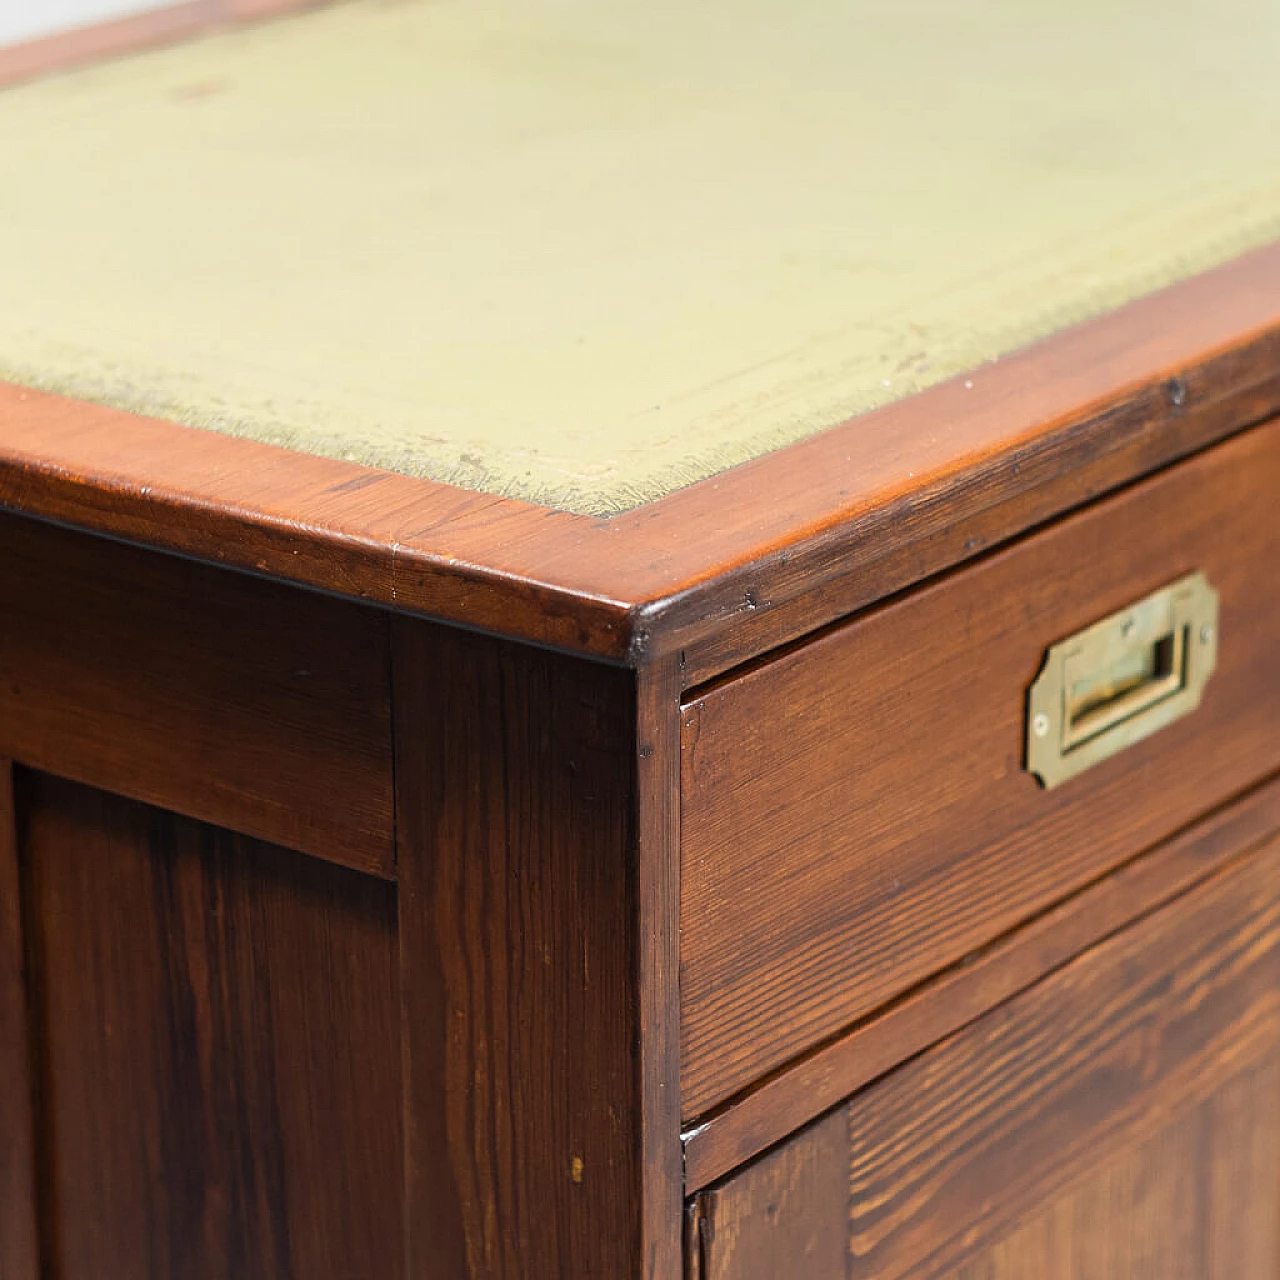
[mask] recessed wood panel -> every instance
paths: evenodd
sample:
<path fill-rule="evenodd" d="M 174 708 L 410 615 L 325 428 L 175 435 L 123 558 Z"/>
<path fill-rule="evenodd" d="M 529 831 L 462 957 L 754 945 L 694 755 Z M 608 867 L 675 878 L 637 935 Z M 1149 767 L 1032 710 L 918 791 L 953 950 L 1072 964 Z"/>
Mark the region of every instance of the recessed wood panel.
<path fill-rule="evenodd" d="M 66 781 L 28 772 L 19 775 L 19 830 L 45 1179 L 41 1194 L 52 1255 L 43 1264 L 59 1280 L 278 1280 L 292 1276 L 323 1280 L 394 1276 L 403 1267 L 400 1060 L 394 887 L 382 881 Z"/>
<path fill-rule="evenodd" d="M 384 876 L 394 874 L 388 620 L 359 606 L 0 513 L 0 751 L 22 763 Z"/>
<path fill-rule="evenodd" d="M 1263 1280 L 1280 1267 L 1280 839 L 1088 953 L 869 1088 L 801 1134 L 695 1202 L 695 1273 L 702 1280 L 943 1280 Z M 829 1233 L 834 1219 L 841 1239 L 833 1246 Z"/>
<path fill-rule="evenodd" d="M 703 693 L 683 713 L 682 973 L 682 1113 L 690 1120 L 899 994 L 1074 891 L 1280 767 L 1280 669 L 1274 660 L 1280 628 L 1280 526 L 1274 502 L 1280 483 L 1280 424 L 1261 427 L 985 560 Z M 1025 697 L 1048 646 L 1198 568 L 1221 594 L 1219 663 L 1197 711 L 1051 792 L 1023 769 Z"/>

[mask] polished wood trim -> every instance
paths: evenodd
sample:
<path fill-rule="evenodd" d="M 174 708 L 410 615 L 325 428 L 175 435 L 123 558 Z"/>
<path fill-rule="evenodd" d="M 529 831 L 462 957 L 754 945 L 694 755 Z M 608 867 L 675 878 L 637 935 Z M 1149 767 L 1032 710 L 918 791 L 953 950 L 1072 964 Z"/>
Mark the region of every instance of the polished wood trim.
<path fill-rule="evenodd" d="M 1280 779 L 1273 779 L 1233 806 L 1218 811 L 1151 852 L 1138 857 L 902 997 L 882 1013 L 871 1016 L 797 1064 L 768 1079 L 683 1135 L 687 1191 L 692 1192 L 720 1179 L 819 1114 L 921 1050 L 964 1027 L 985 1012 L 1127 925 L 1216 873 L 1226 863 L 1261 845 L 1280 830 Z"/>
<path fill-rule="evenodd" d="M 746 580 L 733 624 L 717 629 L 705 621 L 681 630 L 686 690 L 719 676 L 733 667 L 945 571 L 1047 523 L 1072 508 L 1145 477 L 1280 411 L 1280 340 L 1271 340 L 1242 359 L 1235 351 L 1172 380 L 1177 386 L 1193 383 L 1204 393 L 1196 412 L 1183 418 L 1160 401 L 1170 392 L 1155 384 L 1111 404 L 1107 410 L 1030 445 L 999 464 L 1021 475 L 1026 488 L 982 506 L 982 475 L 957 477 L 958 488 L 970 488 L 976 505 L 927 489 L 918 494 L 906 493 L 876 518 L 779 556 L 813 558 L 808 570 L 795 569 L 796 582 L 773 587 L 771 561 L 766 557 L 744 570 Z M 1235 384 L 1236 376 L 1249 377 L 1258 369 L 1273 371 L 1256 383 Z M 857 568 L 841 575 L 841 564 Z"/>
<path fill-rule="evenodd" d="M 236 21 L 265 17 L 313 6 L 318 0 L 188 0 L 151 11 L 54 33 L 0 49 L 0 87 L 83 64 L 117 57 L 188 38 L 214 27 Z"/>
<path fill-rule="evenodd" d="M 220 0 L 188 0 L 155 10 L 58 32 L 0 49 L 0 87 L 41 75 L 183 39 L 222 19 Z"/>
<path fill-rule="evenodd" d="M 24 944 L 17 828 L 12 762 L 0 758 L 0 1275 L 7 1280 L 39 1280 L 41 1272 L 37 1207 L 34 1099 L 31 1069 L 32 1050 L 27 979 L 26 949 Z"/>
<path fill-rule="evenodd" d="M 687 685 L 974 554 L 1083 501 L 1280 411 L 1280 244 L 1275 244 L 1056 336 L 1011 357 L 609 520 L 583 517 L 200 431 L 12 386 L 0 386 L 0 504 L 229 565 L 531 641 L 637 665 L 667 652 L 684 654 Z"/>

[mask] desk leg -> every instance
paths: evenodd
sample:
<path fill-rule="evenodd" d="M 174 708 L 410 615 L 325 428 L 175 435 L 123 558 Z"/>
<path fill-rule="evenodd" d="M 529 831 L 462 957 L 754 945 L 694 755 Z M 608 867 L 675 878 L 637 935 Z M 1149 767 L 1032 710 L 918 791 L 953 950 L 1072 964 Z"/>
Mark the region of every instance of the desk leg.
<path fill-rule="evenodd" d="M 36 1203 L 36 1174 L 29 1014 L 12 764 L 0 758 L 0 1276 L 8 1280 L 37 1280 L 40 1271 Z"/>
<path fill-rule="evenodd" d="M 679 1153 L 674 1081 L 659 1089 L 676 1056 L 661 1049 L 667 996 L 651 990 L 674 976 L 664 951 L 675 945 L 672 919 L 655 941 L 642 939 L 642 919 L 671 911 L 672 880 L 646 896 L 640 885 L 641 858 L 666 849 L 671 817 L 648 813 L 671 760 L 655 773 L 647 763 L 675 742 L 674 733 L 641 735 L 642 685 L 636 673 L 405 618 L 397 621 L 393 649 L 396 720 L 397 830 L 405 1090 L 407 1273 L 411 1280 L 442 1276 L 512 1280 L 552 1277 L 667 1280 L 679 1272 Z"/>

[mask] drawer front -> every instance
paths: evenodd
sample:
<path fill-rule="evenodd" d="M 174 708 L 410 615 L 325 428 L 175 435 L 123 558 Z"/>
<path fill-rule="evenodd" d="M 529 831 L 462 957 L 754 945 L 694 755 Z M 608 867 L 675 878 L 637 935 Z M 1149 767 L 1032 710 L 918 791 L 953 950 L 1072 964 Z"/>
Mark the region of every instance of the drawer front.
<path fill-rule="evenodd" d="M 1280 427 L 1275 422 L 1246 434 L 973 565 L 697 696 L 684 708 L 682 732 L 681 1063 L 683 1116 L 695 1119 L 739 1090 L 1280 768 Z M 1219 596 L 1218 662 L 1198 709 L 1050 791 L 1024 769 L 1026 696 L 1050 646 L 1194 571 L 1202 571 Z"/>
<path fill-rule="evenodd" d="M 1280 839 L 1271 842 L 1144 920 L 1115 936 L 871 1087 L 693 1204 L 689 1245 L 696 1280 L 770 1280 L 783 1275 L 815 1280 L 1093 1280 L 1242 1280 L 1280 1275 L 1280 914 Z"/>
<path fill-rule="evenodd" d="M 0 757 L 385 877 L 394 876 L 389 639 L 387 616 L 353 604 L 0 513 Z"/>

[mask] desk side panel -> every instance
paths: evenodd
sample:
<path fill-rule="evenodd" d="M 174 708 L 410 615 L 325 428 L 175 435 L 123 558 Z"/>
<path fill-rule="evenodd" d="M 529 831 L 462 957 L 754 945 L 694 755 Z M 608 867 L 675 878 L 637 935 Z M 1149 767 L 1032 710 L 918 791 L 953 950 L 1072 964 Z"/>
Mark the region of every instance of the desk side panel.
<path fill-rule="evenodd" d="M 16 789 L 26 960 L 37 1078 L 42 1274 L 65 1280 L 227 1280 L 342 1280 L 396 1276 L 402 1265 L 402 1167 L 395 888 L 382 880 L 47 774 L 19 770 Z"/>
<path fill-rule="evenodd" d="M 378 875 L 394 876 L 394 851 L 387 615 L 342 601 L 0 512 L 0 752 L 16 762 Z"/>

